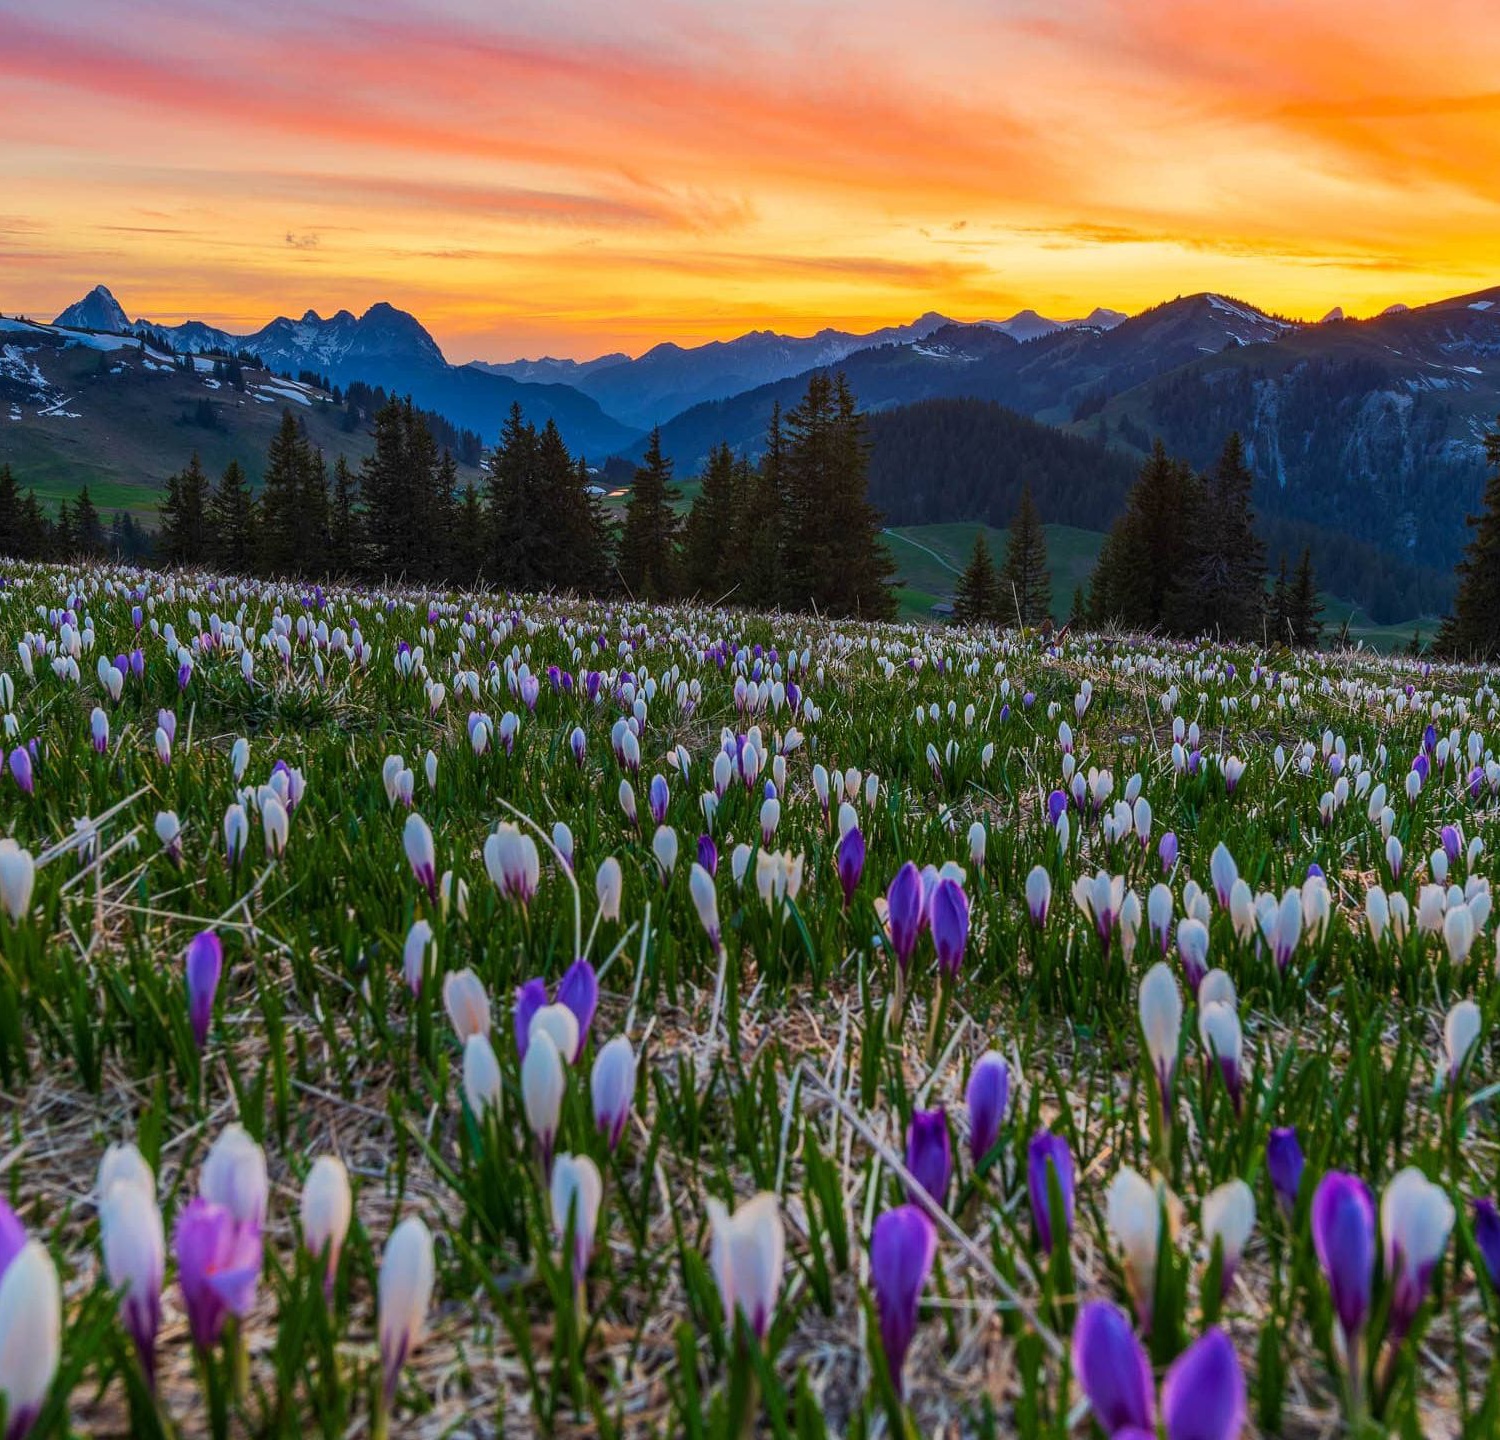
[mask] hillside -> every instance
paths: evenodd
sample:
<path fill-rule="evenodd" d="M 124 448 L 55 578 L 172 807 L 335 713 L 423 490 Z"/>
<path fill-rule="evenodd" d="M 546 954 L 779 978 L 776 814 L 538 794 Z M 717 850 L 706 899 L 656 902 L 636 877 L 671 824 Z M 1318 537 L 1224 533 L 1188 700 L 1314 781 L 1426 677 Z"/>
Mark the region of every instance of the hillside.
<path fill-rule="evenodd" d="M 196 356 L 189 371 L 171 354 L 119 336 L 73 335 L 0 318 L 0 463 L 10 463 L 22 485 L 52 503 L 72 496 L 85 483 L 102 511 L 126 510 L 143 517 L 155 510 L 163 481 L 197 453 L 210 474 L 217 475 L 231 459 L 238 459 L 254 484 L 258 484 L 267 444 L 285 409 L 292 408 L 330 464 L 341 454 L 356 464 L 371 448 L 365 428 L 345 430 L 345 411 L 332 405 L 328 392 L 260 370 L 245 369 L 243 392 L 214 377 L 212 360 Z"/>

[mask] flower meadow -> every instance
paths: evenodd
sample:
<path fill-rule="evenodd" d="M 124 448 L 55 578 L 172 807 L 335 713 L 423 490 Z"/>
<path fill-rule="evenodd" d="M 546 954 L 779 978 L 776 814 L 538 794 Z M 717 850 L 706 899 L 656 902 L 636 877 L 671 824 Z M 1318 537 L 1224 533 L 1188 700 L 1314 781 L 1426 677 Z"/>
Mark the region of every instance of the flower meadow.
<path fill-rule="evenodd" d="M 1493 860 L 1500 843 L 1500 675 L 1472 668 L 1099 635 L 943 630 L 572 599 L 285 585 L 195 574 L 11 565 L 0 588 L 0 1094 L 0 1435 L 1030 1436 L 1467 1435 L 1500 1431 L 1500 1239 Z"/>

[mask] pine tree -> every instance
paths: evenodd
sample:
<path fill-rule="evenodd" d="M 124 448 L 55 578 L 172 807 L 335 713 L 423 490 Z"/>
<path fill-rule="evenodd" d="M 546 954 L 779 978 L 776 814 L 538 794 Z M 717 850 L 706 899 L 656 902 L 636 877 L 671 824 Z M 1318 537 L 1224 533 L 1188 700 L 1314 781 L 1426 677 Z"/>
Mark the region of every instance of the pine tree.
<path fill-rule="evenodd" d="M 34 490 L 29 490 L 21 503 L 18 530 L 19 538 L 18 547 L 21 558 L 40 559 L 51 553 L 54 545 L 54 533 Z"/>
<path fill-rule="evenodd" d="M 1088 609 L 1084 587 L 1080 585 L 1075 588 L 1067 622 L 1068 626 L 1082 627 L 1087 623 Z"/>
<path fill-rule="evenodd" d="M 1290 645 L 1294 640 L 1291 612 L 1291 593 L 1288 578 L 1286 560 L 1284 554 L 1280 560 L 1278 575 L 1273 587 L 1268 609 L 1269 632 L 1272 643 Z"/>
<path fill-rule="evenodd" d="M 322 451 L 309 443 L 304 432 L 297 495 L 297 511 L 299 519 L 293 551 L 296 573 L 305 575 L 326 573 L 329 536 L 329 503 L 327 470 Z"/>
<path fill-rule="evenodd" d="M 1500 423 L 1486 438 L 1486 459 L 1493 470 L 1483 494 L 1481 513 L 1467 519 L 1473 535 L 1457 568 L 1458 583 L 1452 613 L 1445 619 L 1433 646 L 1439 653 L 1463 660 L 1493 660 L 1500 656 Z"/>
<path fill-rule="evenodd" d="M 75 538 L 72 517 L 67 501 L 63 500 L 59 505 L 56 521 L 50 532 L 50 550 L 53 558 L 64 560 L 72 559 L 76 553 Z"/>
<path fill-rule="evenodd" d="M 160 546 L 163 558 L 168 564 L 190 566 L 203 564 L 209 559 L 208 528 L 209 482 L 196 452 L 182 472 L 168 477 L 166 498 L 160 509 Z"/>
<path fill-rule="evenodd" d="M 362 538 L 358 502 L 358 482 L 341 454 L 335 464 L 333 487 L 329 505 L 329 544 L 327 569 L 331 575 L 345 576 L 357 573 L 362 569 Z"/>
<path fill-rule="evenodd" d="M 487 521 L 480 492 L 473 482 L 465 485 L 457 507 L 457 516 L 452 555 L 452 577 L 457 584 L 466 588 L 480 584 L 488 549 L 486 534 Z"/>
<path fill-rule="evenodd" d="M 983 527 L 977 529 L 971 557 L 955 588 L 953 602 L 953 619 L 958 624 L 975 625 L 993 622 L 1000 608 L 1000 596 L 997 577 Z"/>
<path fill-rule="evenodd" d="M 225 469 L 208 503 L 208 529 L 210 554 L 216 568 L 237 574 L 249 573 L 255 563 L 257 539 L 255 503 L 243 471 L 237 461 L 231 461 Z"/>
<path fill-rule="evenodd" d="M 1181 630 L 1207 632 L 1228 639 L 1242 639 L 1258 634 L 1264 601 L 1265 550 L 1255 531 L 1251 499 L 1253 477 L 1244 459 L 1243 444 L 1237 431 L 1229 435 L 1216 466 L 1204 485 L 1203 504 L 1199 506 L 1189 549 Z"/>
<path fill-rule="evenodd" d="M 762 457 L 747 486 L 743 487 L 735 528 L 734 550 L 740 558 L 739 570 L 740 584 L 736 598 L 751 608 L 770 609 L 780 604 L 784 596 L 783 526 L 787 504 L 786 483 L 786 444 L 779 401 L 773 407 Z"/>
<path fill-rule="evenodd" d="M 74 546 L 79 554 L 92 557 L 100 554 L 104 547 L 105 535 L 100 515 L 90 496 L 89 488 L 86 484 L 80 490 L 75 502 L 72 521 Z"/>
<path fill-rule="evenodd" d="M 1173 625 L 1182 608 L 1190 537 L 1200 501 L 1201 484 L 1190 468 L 1170 458 L 1158 438 L 1129 497 L 1125 513 L 1115 524 L 1100 555 L 1090 601 L 1091 619 L 1097 623 L 1118 622 L 1129 628 L 1146 630 Z"/>
<path fill-rule="evenodd" d="M 671 484 L 672 462 L 662 454 L 659 426 L 652 431 L 643 463 L 636 468 L 626 510 L 617 563 L 618 573 L 628 592 L 636 599 L 666 599 L 676 594 L 677 570 L 676 540 L 679 524 L 674 505 L 679 493 Z"/>
<path fill-rule="evenodd" d="M 998 606 L 996 618 L 1006 623 L 1014 619 L 1024 626 L 1038 626 L 1050 616 L 1051 602 L 1050 575 L 1047 566 L 1046 539 L 1028 484 L 1023 489 L 1008 537 L 1006 558 L 998 579 Z"/>
<path fill-rule="evenodd" d="M 295 573 L 303 556 L 301 507 L 310 463 L 304 436 L 290 409 L 285 409 L 278 429 L 269 444 L 260 498 L 259 565 L 264 572 L 273 576 L 286 576 Z"/>
<path fill-rule="evenodd" d="M 1322 626 L 1320 617 L 1322 612 L 1313 575 L 1309 549 L 1304 548 L 1290 591 L 1288 605 L 1290 626 L 1294 644 L 1307 647 L 1316 646 L 1321 636 Z"/>
<path fill-rule="evenodd" d="M 684 592 L 704 602 L 720 599 L 734 587 L 734 579 L 726 561 L 735 520 L 737 496 L 736 464 L 727 444 L 721 444 L 711 455 L 685 524 L 682 563 Z"/>
<path fill-rule="evenodd" d="M 894 620 L 897 608 L 893 585 L 896 566 L 883 539 L 882 516 L 869 500 L 869 448 L 866 419 L 842 372 L 835 380 L 834 470 L 829 510 L 832 523 L 832 580 L 827 596 L 827 610 L 831 614 L 877 620 Z"/>
<path fill-rule="evenodd" d="M 21 530 L 22 504 L 19 489 L 9 464 L 2 464 L 0 468 L 0 556 L 23 558 Z"/>
<path fill-rule="evenodd" d="M 526 422 L 519 404 L 514 403 L 490 460 L 489 505 L 491 524 L 491 573 L 496 582 L 519 589 L 535 588 L 544 582 L 544 554 L 547 547 L 546 524 L 537 477 L 540 438 L 534 427 Z"/>

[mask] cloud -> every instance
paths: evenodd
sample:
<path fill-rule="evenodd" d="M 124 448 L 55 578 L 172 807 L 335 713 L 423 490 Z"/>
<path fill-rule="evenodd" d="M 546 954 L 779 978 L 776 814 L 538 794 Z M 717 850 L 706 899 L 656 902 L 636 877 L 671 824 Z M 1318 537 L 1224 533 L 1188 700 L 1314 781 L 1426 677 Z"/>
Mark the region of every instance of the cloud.
<path fill-rule="evenodd" d="M 317 233 L 311 232 L 299 234 L 289 231 L 284 236 L 284 244 L 289 248 L 296 250 L 310 250 L 318 248 L 320 244 L 320 237 Z"/>

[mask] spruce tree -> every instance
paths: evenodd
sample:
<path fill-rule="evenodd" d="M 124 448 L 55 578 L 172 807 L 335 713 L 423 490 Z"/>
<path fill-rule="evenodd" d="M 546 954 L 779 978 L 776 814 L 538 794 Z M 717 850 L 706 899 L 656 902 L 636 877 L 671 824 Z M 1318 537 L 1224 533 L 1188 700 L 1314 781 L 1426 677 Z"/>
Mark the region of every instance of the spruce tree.
<path fill-rule="evenodd" d="M 1291 596 L 1285 555 L 1281 556 L 1276 580 L 1273 587 L 1268 607 L 1269 632 L 1272 643 L 1282 645 L 1291 645 L 1294 641 L 1291 612 Z"/>
<path fill-rule="evenodd" d="M 735 597 L 751 608 L 769 609 L 778 606 L 784 598 L 783 529 L 787 502 L 786 485 L 786 445 L 779 401 L 773 407 L 763 454 L 747 485 L 742 487 L 736 526 L 735 552 L 739 557 L 740 586 Z"/>
<path fill-rule="evenodd" d="M 736 464 L 727 444 L 721 444 L 710 456 L 684 527 L 682 567 L 684 593 L 706 602 L 717 600 L 733 589 L 734 581 L 726 561 L 735 521 L 737 494 Z"/>
<path fill-rule="evenodd" d="M 997 577 L 983 527 L 977 529 L 971 557 L 955 588 L 953 600 L 953 619 L 958 624 L 975 625 L 993 622 L 1001 605 Z"/>
<path fill-rule="evenodd" d="M 1170 458 L 1158 438 L 1129 497 L 1124 515 L 1117 521 L 1100 556 L 1091 603 L 1092 617 L 1099 623 L 1118 622 L 1129 628 L 1145 630 L 1178 625 L 1188 581 L 1186 574 L 1190 538 L 1200 502 L 1201 484 L 1188 466 Z"/>
<path fill-rule="evenodd" d="M 1027 627 L 1039 625 L 1050 616 L 1051 602 L 1050 575 L 1047 566 L 1046 541 L 1039 514 L 1032 497 L 1030 485 L 1023 488 L 1008 538 L 1006 558 L 998 579 L 998 604 L 996 618 L 1005 624 L 1015 620 Z"/>
<path fill-rule="evenodd" d="M 1206 632 L 1230 639 L 1244 639 L 1260 633 L 1260 620 L 1264 602 L 1265 550 L 1255 531 L 1251 499 L 1253 477 L 1245 461 L 1243 444 L 1237 431 L 1229 436 L 1213 471 L 1204 484 L 1203 504 L 1199 505 L 1189 547 L 1183 630 Z"/>
<path fill-rule="evenodd" d="M 1452 612 L 1444 621 L 1434 644 L 1437 652 L 1462 660 L 1493 660 L 1500 657 L 1500 423 L 1485 439 L 1486 457 L 1492 471 L 1483 495 L 1481 512 L 1467 520 L 1473 534 L 1457 569 L 1458 584 Z"/>
<path fill-rule="evenodd" d="M 1075 588 L 1072 600 L 1070 612 L 1067 621 L 1067 625 L 1081 627 L 1087 623 L 1088 609 L 1084 587 L 1080 585 Z"/>
<path fill-rule="evenodd" d="M 196 452 L 182 472 L 168 477 L 166 498 L 159 510 L 161 520 L 159 542 L 163 558 L 168 564 L 190 566 L 203 564 L 209 557 L 208 530 L 209 481 Z"/>
<path fill-rule="evenodd" d="M 832 566 L 826 608 L 831 614 L 877 620 L 895 619 L 897 607 L 893 586 L 895 565 L 883 538 L 882 514 L 869 502 L 869 448 L 866 420 L 842 372 L 834 385 L 835 419 L 830 517 L 832 524 L 830 551 Z"/>
<path fill-rule="evenodd" d="M 486 517 L 481 496 L 477 487 L 472 482 L 465 485 L 456 509 L 456 526 L 452 550 L 452 579 L 461 587 L 467 588 L 479 585 L 487 556 Z"/>
<path fill-rule="evenodd" d="M 488 571 L 498 583 L 520 589 L 535 588 L 544 582 L 544 553 L 547 548 L 546 515 L 540 504 L 542 498 L 537 476 L 540 438 L 534 427 L 526 422 L 519 403 L 514 403 L 490 460 L 489 497 L 492 560 Z"/>
<path fill-rule="evenodd" d="M 307 472 L 311 463 L 302 431 L 289 408 L 284 410 L 280 424 L 268 447 L 259 506 L 259 567 L 271 576 L 285 576 L 295 573 L 303 556 L 301 505 L 307 486 Z"/>
<path fill-rule="evenodd" d="M 1304 548 L 1291 588 L 1288 602 L 1290 625 L 1295 645 L 1307 647 L 1317 646 L 1322 630 L 1321 616 L 1322 612 L 1313 575 L 1309 549 Z"/>
<path fill-rule="evenodd" d="M 304 431 L 297 499 L 297 510 L 300 522 L 296 531 L 296 543 L 293 548 L 296 573 L 305 575 L 326 573 L 329 521 L 329 503 L 327 470 L 322 451 L 308 442 Z"/>
<path fill-rule="evenodd" d="M 77 553 L 91 557 L 99 555 L 103 550 L 105 538 L 104 528 L 98 511 L 91 498 L 88 485 L 84 485 L 76 498 L 72 520 L 74 544 Z"/>
<path fill-rule="evenodd" d="M 22 558 L 41 559 L 51 553 L 54 542 L 53 530 L 37 497 L 34 490 L 29 490 L 21 504 L 19 526 L 19 547 Z"/>
<path fill-rule="evenodd" d="M 9 464 L 2 464 L 0 468 L 0 556 L 25 558 L 21 549 L 22 539 L 21 534 L 22 504 L 19 489 Z"/>
<path fill-rule="evenodd" d="M 329 505 L 329 529 L 328 572 L 336 576 L 348 576 L 359 572 L 362 567 L 362 542 L 360 518 L 358 511 L 358 482 L 341 454 L 336 461 Z"/>
<path fill-rule="evenodd" d="M 617 563 L 618 573 L 626 589 L 635 599 L 666 599 L 676 594 L 677 570 L 676 540 L 679 522 L 674 507 L 679 492 L 671 485 L 672 463 L 662 454 L 659 426 L 652 431 L 643 463 L 636 468 L 626 510 Z"/>
<path fill-rule="evenodd" d="M 257 541 L 255 503 L 243 471 L 237 461 L 231 461 L 225 469 L 210 499 L 208 506 L 209 551 L 215 566 L 230 573 L 243 574 L 250 571 L 255 562 Z"/>

